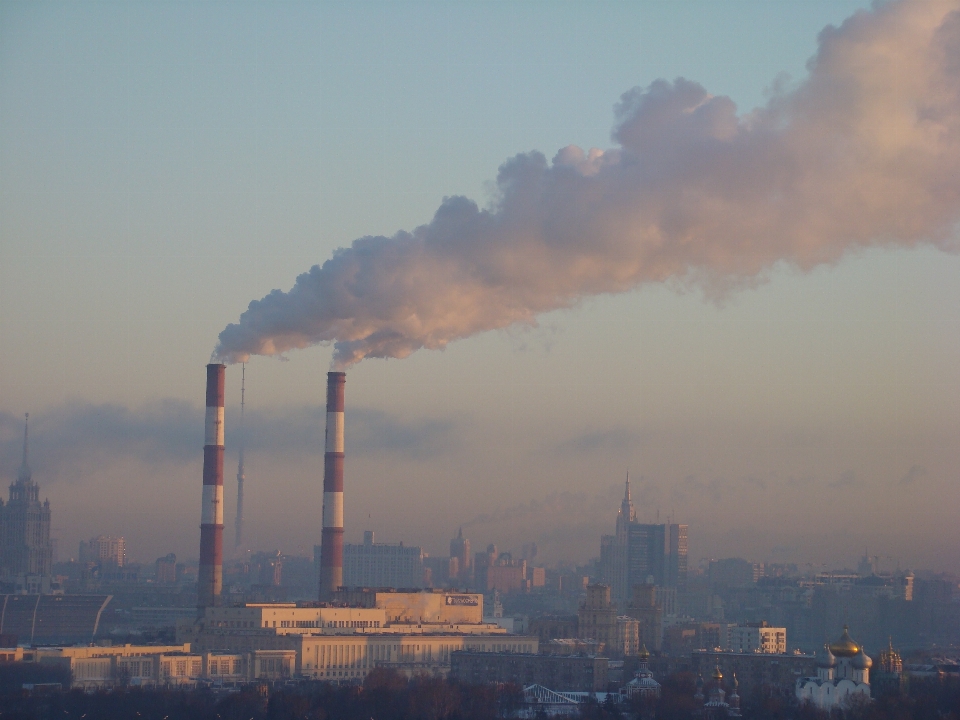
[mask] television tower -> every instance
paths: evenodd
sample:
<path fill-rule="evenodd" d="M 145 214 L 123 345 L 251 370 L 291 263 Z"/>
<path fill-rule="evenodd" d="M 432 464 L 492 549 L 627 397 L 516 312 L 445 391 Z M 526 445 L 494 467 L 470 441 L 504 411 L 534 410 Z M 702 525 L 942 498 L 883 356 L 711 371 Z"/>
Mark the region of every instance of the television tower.
<path fill-rule="evenodd" d="M 239 548 L 242 544 L 243 516 L 243 496 L 245 475 L 244 472 L 244 442 L 245 438 L 244 425 L 245 383 L 245 362 L 242 367 L 241 410 L 240 423 L 239 456 L 237 476 L 238 489 L 237 500 L 237 508 L 235 526 L 235 548 Z"/>

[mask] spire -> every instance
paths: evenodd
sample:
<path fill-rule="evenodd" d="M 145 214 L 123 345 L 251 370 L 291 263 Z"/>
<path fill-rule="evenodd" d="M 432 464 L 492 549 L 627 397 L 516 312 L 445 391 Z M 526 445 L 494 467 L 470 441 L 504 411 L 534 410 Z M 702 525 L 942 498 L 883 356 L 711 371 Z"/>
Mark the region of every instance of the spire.
<path fill-rule="evenodd" d="M 29 413 L 25 413 L 24 437 L 22 463 L 18 473 L 17 479 L 19 483 L 27 483 L 31 481 L 32 474 L 28 464 L 28 427 Z"/>
<path fill-rule="evenodd" d="M 462 539 L 463 535 L 462 534 L 462 527 L 461 525 L 458 531 L 458 539 Z"/>
<path fill-rule="evenodd" d="M 619 513 L 618 520 L 618 527 L 623 523 L 635 522 L 637 518 L 636 511 L 632 502 L 630 487 L 629 472 L 628 470 L 626 479 L 624 496 Z"/>

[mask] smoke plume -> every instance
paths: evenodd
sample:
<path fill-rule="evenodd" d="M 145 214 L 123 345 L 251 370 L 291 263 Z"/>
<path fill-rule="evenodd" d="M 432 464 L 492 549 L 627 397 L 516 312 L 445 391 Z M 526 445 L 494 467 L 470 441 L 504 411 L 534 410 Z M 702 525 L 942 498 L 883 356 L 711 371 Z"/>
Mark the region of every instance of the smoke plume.
<path fill-rule="evenodd" d="M 486 209 L 461 196 L 445 198 L 430 223 L 392 237 L 362 237 L 299 277 L 290 292 L 275 291 L 255 302 L 220 334 L 215 355 L 229 363 L 332 341 L 336 366 L 345 367 L 366 357 L 404 357 L 421 348 L 442 349 L 453 340 L 518 323 L 533 324 L 540 313 L 573 305 L 588 295 L 625 292 L 642 284 L 677 278 L 709 289 L 730 287 L 761 276 L 779 261 L 804 269 L 838 260 L 847 251 L 871 245 L 911 246 L 925 242 L 953 250 L 960 205 L 960 4 L 956 0 L 900 0 L 855 13 L 838 28 L 825 28 L 803 83 L 776 91 L 765 106 L 741 115 L 730 97 L 714 96 L 690 80 L 663 81 L 626 92 L 615 107 L 614 148 L 605 151 L 566 146 L 549 162 L 538 152 L 517 155 L 500 166 L 494 199 Z"/>

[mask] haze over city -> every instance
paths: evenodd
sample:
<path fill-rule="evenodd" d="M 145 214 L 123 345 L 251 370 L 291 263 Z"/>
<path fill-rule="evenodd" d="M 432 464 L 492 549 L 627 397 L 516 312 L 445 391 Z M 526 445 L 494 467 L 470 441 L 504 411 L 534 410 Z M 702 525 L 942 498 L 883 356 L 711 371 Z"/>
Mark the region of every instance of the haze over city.
<path fill-rule="evenodd" d="M 754 561 L 852 567 L 866 548 L 888 567 L 959 571 L 960 269 L 957 247 L 960 96 L 943 82 L 955 72 L 953 3 L 909 0 L 876 6 L 863 2 L 562 4 L 2 4 L 0 18 L 0 474 L 11 483 L 20 464 L 24 413 L 30 412 L 30 465 L 43 497 L 49 497 L 62 559 L 94 534 L 123 535 L 130 556 L 197 558 L 205 365 L 212 357 L 246 362 L 246 546 L 308 556 L 320 539 L 327 369 L 346 368 L 345 540 L 359 543 L 364 530 L 441 555 L 460 526 L 478 549 L 493 541 L 504 551 L 537 542 L 542 560 L 585 562 L 599 554 L 599 535 L 610 532 L 629 470 L 639 519 L 689 525 L 690 559 L 740 556 Z M 226 533 L 235 505 L 241 366 L 226 371 Z"/>

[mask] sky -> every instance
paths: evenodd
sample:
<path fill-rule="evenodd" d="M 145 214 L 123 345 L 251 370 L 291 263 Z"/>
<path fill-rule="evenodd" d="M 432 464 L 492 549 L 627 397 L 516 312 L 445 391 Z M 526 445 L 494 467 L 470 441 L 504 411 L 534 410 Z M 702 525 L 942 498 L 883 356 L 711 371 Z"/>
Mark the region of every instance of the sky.
<path fill-rule="evenodd" d="M 960 204 L 948 188 L 959 167 L 954 145 L 919 134 L 896 111 L 911 102 L 949 129 L 960 119 L 949 89 L 913 90 L 927 66 L 888 71 L 884 59 L 922 57 L 936 71 L 939 55 L 895 13 L 950 10 L 950 2 L 895 3 L 865 15 L 866 2 L 734 2 L 475 3 L 88 3 L 0 2 L 0 476 L 12 482 L 19 464 L 23 413 L 31 413 L 31 468 L 51 506 L 61 560 L 75 555 L 78 541 L 99 534 L 123 534 L 134 559 L 198 555 L 205 362 L 252 301 L 293 289 L 300 275 L 367 235 L 390 252 L 432 234 L 458 195 L 474 200 L 480 216 L 509 227 L 527 152 L 544 154 L 535 178 L 587 188 L 607 225 L 584 225 L 564 216 L 578 250 L 593 242 L 611 253 L 538 266 L 529 252 L 558 246 L 506 233 L 496 241 L 519 258 L 510 296 L 529 299 L 516 316 L 502 311 L 488 284 L 465 296 L 476 323 L 405 339 L 400 360 L 367 339 L 347 376 L 345 526 L 348 543 L 372 528 L 382 541 L 418 544 L 438 556 L 461 525 L 474 545 L 514 550 L 535 541 L 545 562 L 585 561 L 599 553 L 599 535 L 611 532 L 628 470 L 641 519 L 689 523 L 691 556 L 851 566 L 866 549 L 888 566 L 960 571 L 960 442 L 960 264 L 955 236 Z M 325 377 L 335 350 L 302 334 L 281 356 L 252 355 L 246 367 L 246 548 L 310 554 L 320 535 Z M 438 289 L 461 289 L 476 269 L 439 241 L 457 272 L 420 265 L 405 287 L 442 317 L 462 315 Z M 226 550 L 232 551 L 240 371 L 227 369 Z M 617 254 L 634 240 L 633 209 L 656 225 L 670 258 Z M 756 189 L 800 166 L 772 214 Z M 603 167 L 578 161 L 569 147 L 605 150 Z M 657 170 L 630 184 L 631 152 Z M 689 96 L 691 105 L 658 125 L 656 111 Z M 860 142 L 849 166 L 833 162 L 852 137 Z M 734 162 L 712 148 L 735 146 Z M 850 77 L 864 93 L 851 101 Z M 542 285 L 561 288 L 543 301 Z"/>

